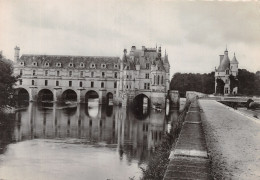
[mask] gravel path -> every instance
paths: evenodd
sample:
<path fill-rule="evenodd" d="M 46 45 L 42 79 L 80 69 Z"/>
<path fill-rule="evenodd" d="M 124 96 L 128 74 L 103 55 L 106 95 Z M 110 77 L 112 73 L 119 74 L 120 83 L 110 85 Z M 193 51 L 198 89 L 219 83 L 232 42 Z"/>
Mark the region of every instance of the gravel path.
<path fill-rule="evenodd" d="M 212 171 L 215 179 L 236 179 L 260 180 L 260 120 L 253 118 L 248 117 L 243 115 L 237 111 L 232 109 L 217 102 L 213 100 L 199 100 L 200 105 L 203 110 L 202 117 L 203 126 L 206 136 L 207 143 L 208 147 L 212 160 Z"/>

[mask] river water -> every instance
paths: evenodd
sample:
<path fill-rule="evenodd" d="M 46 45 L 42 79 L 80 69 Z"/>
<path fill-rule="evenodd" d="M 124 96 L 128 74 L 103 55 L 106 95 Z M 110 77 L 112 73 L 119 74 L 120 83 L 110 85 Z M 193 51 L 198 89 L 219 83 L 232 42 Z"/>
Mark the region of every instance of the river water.
<path fill-rule="evenodd" d="M 47 106 L 34 103 L 28 103 L 30 104 L 19 109 L 5 121 L 0 124 L 0 179 L 9 180 L 19 180 L 23 179 L 30 180 L 53 180 L 67 180 L 76 179 L 103 180 L 110 179 L 119 180 L 132 178 L 137 179 L 143 176 L 141 168 L 145 168 L 150 157 L 156 146 L 160 144 L 164 133 L 169 130 L 170 122 L 176 120 L 179 112 L 172 112 L 169 117 L 165 115 L 165 112 L 156 112 L 152 110 L 137 114 L 130 109 L 122 108 L 115 106 L 102 107 L 95 103 L 87 106 L 83 104 L 72 105 L 63 105 L 51 104 Z"/>

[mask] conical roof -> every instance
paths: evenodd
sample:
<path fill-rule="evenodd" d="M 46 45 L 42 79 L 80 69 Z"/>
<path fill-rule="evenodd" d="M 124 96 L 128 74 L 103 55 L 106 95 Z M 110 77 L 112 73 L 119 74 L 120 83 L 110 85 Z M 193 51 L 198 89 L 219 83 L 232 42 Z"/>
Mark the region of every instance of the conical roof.
<path fill-rule="evenodd" d="M 229 63 L 234 64 L 238 64 L 238 62 L 236 58 L 235 54 L 234 52 L 234 56 L 231 62 Z"/>
<path fill-rule="evenodd" d="M 222 72 L 229 68 L 230 66 L 230 60 L 228 56 L 228 51 L 226 50 L 224 54 L 224 55 L 223 59 L 222 59 L 220 64 L 218 68 L 218 72 Z"/>

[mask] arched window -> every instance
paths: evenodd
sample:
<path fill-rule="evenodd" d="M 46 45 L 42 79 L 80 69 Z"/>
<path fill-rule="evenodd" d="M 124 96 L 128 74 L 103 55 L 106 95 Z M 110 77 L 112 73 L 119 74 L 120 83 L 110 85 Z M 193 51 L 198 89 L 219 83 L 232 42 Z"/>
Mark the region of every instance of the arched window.
<path fill-rule="evenodd" d="M 156 76 L 154 74 L 154 84 L 156 84 Z"/>
<path fill-rule="evenodd" d="M 160 82 L 160 76 L 158 75 L 157 82 L 158 86 Z"/>
<path fill-rule="evenodd" d="M 104 82 L 101 82 L 101 88 L 104 88 Z"/>

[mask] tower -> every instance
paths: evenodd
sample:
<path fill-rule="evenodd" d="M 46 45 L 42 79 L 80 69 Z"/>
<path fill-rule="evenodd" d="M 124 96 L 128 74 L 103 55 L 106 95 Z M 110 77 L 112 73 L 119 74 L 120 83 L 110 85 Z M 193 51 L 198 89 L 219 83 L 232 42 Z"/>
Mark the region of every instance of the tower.
<path fill-rule="evenodd" d="M 238 61 L 237 61 L 235 53 L 234 52 L 234 56 L 231 62 L 230 63 L 230 69 L 233 76 L 237 76 L 238 74 Z"/>
<path fill-rule="evenodd" d="M 15 63 L 19 58 L 19 55 L 20 49 L 17 45 L 14 49 L 15 51 L 14 55 L 14 59 Z"/>

